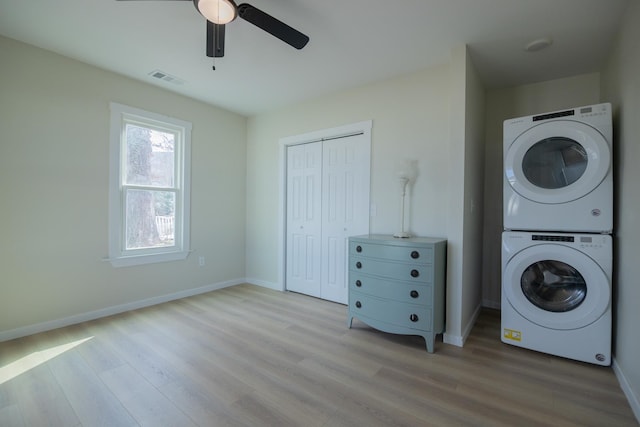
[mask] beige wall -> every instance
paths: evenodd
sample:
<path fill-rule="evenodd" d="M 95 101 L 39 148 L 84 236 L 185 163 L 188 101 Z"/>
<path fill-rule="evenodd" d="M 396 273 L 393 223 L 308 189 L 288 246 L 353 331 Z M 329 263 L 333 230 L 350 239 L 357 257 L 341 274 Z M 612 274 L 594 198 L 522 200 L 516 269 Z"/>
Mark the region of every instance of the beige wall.
<path fill-rule="evenodd" d="M 640 342 L 638 328 L 640 324 L 640 311 L 637 306 L 640 301 L 640 266 L 638 252 L 638 242 L 640 242 L 640 224 L 639 220 L 640 204 L 640 145 L 638 138 L 640 131 L 640 51 L 637 44 L 640 39 L 640 2 L 630 2 L 612 53 L 602 73 L 602 91 L 604 99 L 612 102 L 614 113 L 614 180 L 615 184 L 614 201 L 615 206 L 614 237 L 614 368 L 638 419 L 640 419 Z"/>
<path fill-rule="evenodd" d="M 246 118 L 52 53 L 0 37 L 0 55 L 2 59 L 0 86 L 0 192 L 2 199 L 0 213 L 0 338 L 37 329 L 41 326 L 56 326 L 55 322 L 82 318 L 83 313 L 105 313 L 114 307 L 130 307 L 132 303 L 244 279 L 245 260 L 244 216 L 245 210 Z M 116 269 L 102 259 L 108 255 L 107 241 L 109 105 L 112 101 L 144 109 L 192 122 L 192 195 L 191 242 L 193 253 L 184 261 Z M 205 256 L 206 266 L 198 267 L 198 256 Z"/>
<path fill-rule="evenodd" d="M 507 119 L 598 103 L 600 102 L 600 90 L 599 73 L 591 73 L 578 76 L 496 90 L 489 90 L 487 94 L 486 108 L 485 156 L 484 198 L 484 217 L 482 297 L 484 306 L 496 308 L 500 308 L 501 288 L 501 235 L 503 228 L 502 208 L 503 164 L 503 121 Z"/>

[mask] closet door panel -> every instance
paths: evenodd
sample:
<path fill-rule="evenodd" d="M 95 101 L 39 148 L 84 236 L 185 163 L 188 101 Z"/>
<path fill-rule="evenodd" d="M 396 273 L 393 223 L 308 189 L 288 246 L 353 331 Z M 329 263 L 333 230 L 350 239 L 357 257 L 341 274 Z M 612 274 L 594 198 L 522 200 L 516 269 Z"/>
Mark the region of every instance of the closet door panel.
<path fill-rule="evenodd" d="M 354 235 L 368 233 L 369 225 L 369 143 L 363 135 L 357 135 L 323 142 L 322 193 L 322 255 L 321 298 L 346 304 L 348 299 L 346 258 L 347 254 L 347 237 Z"/>
<path fill-rule="evenodd" d="M 321 275 L 321 231 L 322 153 L 322 143 L 314 143 L 287 147 L 287 227 L 286 276 L 287 289 L 293 291 L 320 297 Z"/>

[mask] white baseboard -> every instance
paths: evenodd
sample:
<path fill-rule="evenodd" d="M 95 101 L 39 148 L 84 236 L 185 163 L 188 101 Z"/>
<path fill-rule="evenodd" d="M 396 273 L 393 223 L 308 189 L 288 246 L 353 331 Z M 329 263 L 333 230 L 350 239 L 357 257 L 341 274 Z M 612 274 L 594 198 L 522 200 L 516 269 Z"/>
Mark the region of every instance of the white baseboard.
<path fill-rule="evenodd" d="M 446 332 L 443 335 L 443 343 L 452 345 L 460 347 L 463 347 L 464 343 L 464 338 L 460 335 L 453 335 Z"/>
<path fill-rule="evenodd" d="M 182 291 L 118 305 L 54 320 L 40 323 L 5 331 L 0 331 L 0 342 L 6 341 L 75 324 L 108 316 L 183 298 L 208 292 L 243 283 L 245 283 L 244 279 L 238 279 L 229 281 L 221 282 Z"/>
<path fill-rule="evenodd" d="M 634 392 L 620 367 L 617 363 L 615 357 L 614 357 L 612 361 L 612 367 L 614 372 L 625 395 L 636 418 L 640 424 L 640 398 Z"/>
<path fill-rule="evenodd" d="M 465 343 L 470 334 L 481 312 L 482 306 L 483 305 L 478 305 L 474 311 L 474 312 L 471 318 L 465 327 L 463 331 L 463 335 Z"/>
<path fill-rule="evenodd" d="M 463 347 L 472 329 L 475 324 L 478 317 L 481 311 L 482 305 L 478 305 L 475 310 L 470 320 L 467 324 L 463 330 L 461 335 L 453 335 L 445 332 L 443 335 L 443 342 L 449 344 L 454 345 L 459 347 Z"/>
<path fill-rule="evenodd" d="M 252 278 L 245 278 L 246 282 L 252 284 L 263 287 L 271 289 L 280 291 L 284 291 L 283 285 L 278 283 L 270 282 L 258 279 Z"/>

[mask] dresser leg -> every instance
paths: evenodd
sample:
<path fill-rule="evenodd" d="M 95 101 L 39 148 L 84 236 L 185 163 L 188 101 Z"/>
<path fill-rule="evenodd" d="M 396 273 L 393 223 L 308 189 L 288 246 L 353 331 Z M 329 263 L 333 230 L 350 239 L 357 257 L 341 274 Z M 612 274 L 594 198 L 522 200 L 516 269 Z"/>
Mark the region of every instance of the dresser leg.
<path fill-rule="evenodd" d="M 349 316 L 347 321 L 347 325 L 348 329 L 351 329 L 352 325 L 353 316 Z"/>
<path fill-rule="evenodd" d="M 434 340 L 434 335 L 424 335 L 424 337 L 426 344 L 427 351 L 430 353 L 434 353 L 434 344 L 435 338 Z"/>

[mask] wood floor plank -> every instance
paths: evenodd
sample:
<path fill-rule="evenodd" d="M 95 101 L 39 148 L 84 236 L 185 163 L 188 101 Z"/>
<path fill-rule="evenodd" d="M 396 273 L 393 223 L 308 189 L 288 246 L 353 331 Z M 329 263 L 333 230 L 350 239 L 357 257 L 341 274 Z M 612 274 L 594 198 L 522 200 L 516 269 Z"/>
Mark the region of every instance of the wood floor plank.
<path fill-rule="evenodd" d="M 128 365 L 123 365 L 108 371 L 103 372 L 100 377 L 105 384 L 140 425 L 149 427 L 158 426 L 192 427 L 196 425 L 189 416 L 177 407 L 132 367 Z"/>
<path fill-rule="evenodd" d="M 433 355 L 426 352 L 422 337 L 386 334 L 355 320 L 351 329 L 346 327 L 347 307 L 294 293 L 276 291 L 244 284 L 0 344 L 0 425 L 9 427 L 28 425 L 139 425 L 224 426 L 237 427 L 288 426 L 320 427 L 369 426 L 639 426 L 610 368 L 577 362 L 503 344 L 500 340 L 500 312 L 484 309 L 463 348 L 443 344 L 439 336 Z M 49 349 L 59 349 L 54 357 L 45 356 Z"/>
<path fill-rule="evenodd" d="M 461 421 L 459 414 L 452 414 L 448 411 L 444 411 L 423 396 L 410 395 L 404 392 L 400 393 L 384 384 L 379 383 L 374 376 L 362 375 L 342 368 L 331 363 L 322 362 L 317 359 L 304 360 L 303 366 L 309 371 L 313 372 L 320 377 L 328 377 L 340 385 L 332 387 L 336 411 L 344 420 L 345 425 L 357 425 L 357 420 L 367 420 L 363 425 L 427 425 L 432 422 L 444 426 L 446 422 Z"/>
<path fill-rule="evenodd" d="M 193 382 L 187 377 L 184 381 L 168 384 L 162 387 L 159 391 L 180 408 L 198 425 L 202 426 L 231 427 L 250 427 L 251 425 L 235 414 L 229 407 L 241 397 L 239 397 L 230 403 L 221 400 L 217 398 L 217 393 L 212 393 L 207 384 Z M 216 384 L 215 388 L 219 388 Z"/>
<path fill-rule="evenodd" d="M 70 351 L 51 360 L 47 364 L 53 373 L 63 392 L 83 426 L 134 426 L 139 425 L 129 414 L 121 403 L 95 374 L 77 351 Z M 23 408 L 23 413 L 39 413 L 41 409 L 34 406 Z"/>
<path fill-rule="evenodd" d="M 13 426 L 17 427 L 26 426 L 24 419 L 22 417 L 22 412 L 18 404 L 11 404 L 11 405 L 0 407 L 0 425 L 5 426 Z"/>
<path fill-rule="evenodd" d="M 102 319 L 96 321 L 83 323 L 77 326 L 79 332 L 75 335 L 70 336 L 66 339 L 70 340 L 76 337 L 80 337 L 91 338 L 76 348 L 86 362 L 93 370 L 97 374 L 119 367 L 126 363 L 110 346 L 107 338 L 108 330 L 111 326 L 110 322 Z"/>
<path fill-rule="evenodd" d="M 78 425 L 80 422 L 74 410 L 67 399 L 65 394 L 52 374 L 48 365 L 44 364 L 33 368 L 15 379 L 12 384 L 14 399 L 22 410 L 22 418 L 27 426 L 51 425 L 58 425 L 71 426 Z M 36 411 L 27 410 L 34 407 L 39 409 Z"/>

